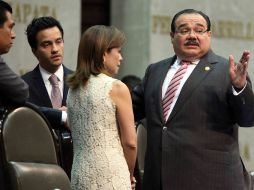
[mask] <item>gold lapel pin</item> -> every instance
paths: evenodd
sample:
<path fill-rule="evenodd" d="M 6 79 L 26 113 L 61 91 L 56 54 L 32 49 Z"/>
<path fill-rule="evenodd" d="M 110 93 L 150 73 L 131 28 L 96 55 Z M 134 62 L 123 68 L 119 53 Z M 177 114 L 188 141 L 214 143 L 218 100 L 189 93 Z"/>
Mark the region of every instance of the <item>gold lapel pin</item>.
<path fill-rule="evenodd" d="M 209 71 L 210 69 L 209 65 L 208 67 L 207 65 L 205 68 L 205 71 Z"/>

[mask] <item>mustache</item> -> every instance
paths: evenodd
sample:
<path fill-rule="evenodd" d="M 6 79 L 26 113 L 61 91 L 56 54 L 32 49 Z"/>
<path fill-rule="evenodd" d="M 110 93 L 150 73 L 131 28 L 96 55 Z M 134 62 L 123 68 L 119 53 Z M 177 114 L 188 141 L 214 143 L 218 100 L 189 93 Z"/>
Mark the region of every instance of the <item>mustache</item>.
<path fill-rule="evenodd" d="M 198 46 L 200 44 L 195 40 L 189 40 L 185 42 L 185 45 L 194 45 Z"/>

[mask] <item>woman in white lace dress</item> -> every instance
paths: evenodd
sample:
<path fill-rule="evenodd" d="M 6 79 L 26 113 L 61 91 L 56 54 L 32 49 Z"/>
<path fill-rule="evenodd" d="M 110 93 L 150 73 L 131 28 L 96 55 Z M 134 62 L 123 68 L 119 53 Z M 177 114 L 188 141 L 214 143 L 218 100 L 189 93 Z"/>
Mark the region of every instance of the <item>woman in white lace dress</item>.
<path fill-rule="evenodd" d="M 125 39 L 124 34 L 114 27 L 110 26 L 96 25 L 86 30 L 83 35 L 79 45 L 77 67 L 75 72 L 68 80 L 70 88 L 67 99 L 68 119 L 72 134 L 74 150 L 74 154 L 71 177 L 71 185 L 73 190 L 130 190 L 135 188 L 135 179 L 133 174 L 136 158 L 136 135 L 130 94 L 126 85 L 117 79 L 112 78 L 118 71 L 122 60 L 121 49 Z"/>

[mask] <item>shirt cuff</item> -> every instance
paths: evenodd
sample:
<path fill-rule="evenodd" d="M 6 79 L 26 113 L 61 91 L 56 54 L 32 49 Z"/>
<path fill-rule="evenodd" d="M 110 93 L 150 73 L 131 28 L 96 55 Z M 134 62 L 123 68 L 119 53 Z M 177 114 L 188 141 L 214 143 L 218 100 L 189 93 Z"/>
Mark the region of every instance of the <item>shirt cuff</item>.
<path fill-rule="evenodd" d="M 233 95 L 237 96 L 237 95 L 241 94 L 241 93 L 245 88 L 247 85 L 247 81 L 243 88 L 239 91 L 240 90 L 237 90 L 232 86 Z"/>
<path fill-rule="evenodd" d="M 67 119 L 67 112 L 66 111 L 62 111 L 62 118 L 61 123 L 64 124 L 66 123 Z"/>

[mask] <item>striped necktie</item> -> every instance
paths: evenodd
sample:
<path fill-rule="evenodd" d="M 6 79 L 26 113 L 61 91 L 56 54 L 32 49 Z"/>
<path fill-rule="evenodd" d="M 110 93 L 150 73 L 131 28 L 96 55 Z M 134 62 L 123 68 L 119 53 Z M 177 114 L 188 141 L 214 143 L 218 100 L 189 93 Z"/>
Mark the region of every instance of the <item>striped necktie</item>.
<path fill-rule="evenodd" d="M 51 100 L 53 108 L 60 108 L 62 104 L 62 97 L 59 86 L 58 79 L 56 75 L 52 74 L 49 78 L 50 84 L 52 85 L 51 96 Z"/>
<path fill-rule="evenodd" d="M 191 62 L 186 61 L 182 61 L 181 63 L 181 67 L 177 70 L 169 84 L 169 85 L 165 94 L 162 100 L 163 114 L 165 121 L 167 120 L 167 116 L 170 109 L 170 108 L 175 96 L 175 94 L 180 84 L 181 80 L 186 72 L 188 66 Z"/>

